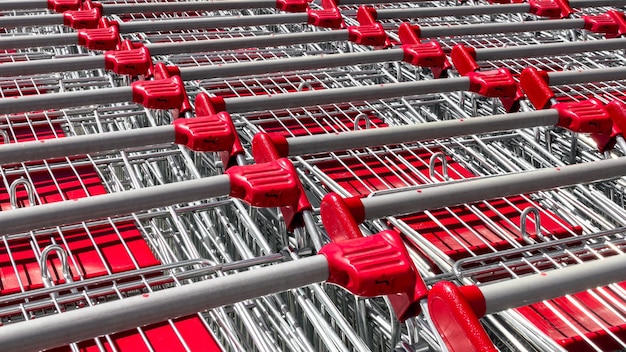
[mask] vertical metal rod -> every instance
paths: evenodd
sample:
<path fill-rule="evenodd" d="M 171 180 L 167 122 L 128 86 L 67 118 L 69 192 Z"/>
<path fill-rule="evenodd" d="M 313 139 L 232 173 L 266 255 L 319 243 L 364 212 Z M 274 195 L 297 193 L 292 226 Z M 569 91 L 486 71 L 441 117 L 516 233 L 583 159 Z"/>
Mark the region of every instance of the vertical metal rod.
<path fill-rule="evenodd" d="M 621 255 L 614 256 L 557 269 L 519 278 L 486 285 L 479 287 L 485 299 L 488 314 L 497 312 L 511 308 L 523 306 L 549 299 L 623 281 L 626 277 L 626 255 Z"/>
<path fill-rule="evenodd" d="M 74 223 L 125 214 L 182 203 L 220 196 L 228 195 L 230 191 L 230 179 L 228 175 L 219 175 L 205 178 L 180 182 L 84 198 L 17 209 L 0 213 L 0 234 L 20 233 L 40 228 Z"/>
<path fill-rule="evenodd" d="M 269 294 L 276 293 L 303 286 L 324 281 L 328 278 L 329 272 L 327 260 L 322 254 L 298 260 L 269 266 L 177 287 L 163 290 L 54 315 L 47 316 L 19 323 L 6 325 L 0 331 L 0 344 L 5 350 L 18 352 L 48 349 L 91 338 L 123 331 L 187 315 Z"/>
<path fill-rule="evenodd" d="M 175 138 L 175 128 L 171 125 L 127 130 L 54 139 L 6 144 L 0 145 L 0 164 L 15 163 L 76 155 L 97 153 L 114 150 L 121 150 L 129 148 L 159 144 L 172 143 Z"/>

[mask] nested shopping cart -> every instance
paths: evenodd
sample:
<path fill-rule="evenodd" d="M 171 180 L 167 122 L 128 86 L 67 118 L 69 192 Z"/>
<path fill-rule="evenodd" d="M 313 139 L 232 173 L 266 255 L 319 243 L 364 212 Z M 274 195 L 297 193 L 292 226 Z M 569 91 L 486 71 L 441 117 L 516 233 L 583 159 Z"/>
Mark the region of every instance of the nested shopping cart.
<path fill-rule="evenodd" d="M 363 5 L 353 2 L 296 4 L 282 9 L 276 2 L 225 3 L 161 2 L 141 4 L 69 4 L 62 16 L 45 12 L 41 1 L 5 2 L 7 38 L 0 38 L 9 65 L 2 66 L 3 157 L 4 210 L 3 318 L 6 346 L 37 349 L 69 344 L 70 350 L 389 350 L 462 350 L 458 346 L 506 350 L 602 350 L 623 348 L 622 288 L 608 268 L 619 268 L 623 234 L 622 180 L 622 162 L 618 126 L 620 77 L 621 49 L 620 32 L 619 1 L 591 2 L 571 0 L 508 4 L 425 2 Z M 535 87 L 518 86 L 519 76 L 528 65 L 541 70 L 586 70 L 587 82 L 567 77 L 551 104 L 536 105 Z M 397 258 L 402 263 L 367 276 L 361 266 L 342 272 L 340 264 L 365 250 L 367 258 Z M 278 183 L 268 190 L 244 183 L 246 169 Z M 563 290 L 550 290 L 535 281 L 553 276 L 564 278 Z M 537 72 L 534 81 L 544 94 L 555 80 Z M 23 24 L 26 13 L 37 13 L 42 24 Z M 60 332 L 82 320 L 91 322 L 64 336 Z M 470 321 L 468 340 L 462 340 L 463 320 Z M 433 192 L 431 200 L 420 204 L 414 197 Z M 598 68 L 606 68 L 600 80 L 618 82 L 597 84 Z M 578 291 L 612 283 L 607 287 L 574 295 Z M 320 284 L 327 280 L 351 290 Z M 61 27 L 61 20 L 84 28 Z M 46 339 L 28 338 L 34 330 Z"/>

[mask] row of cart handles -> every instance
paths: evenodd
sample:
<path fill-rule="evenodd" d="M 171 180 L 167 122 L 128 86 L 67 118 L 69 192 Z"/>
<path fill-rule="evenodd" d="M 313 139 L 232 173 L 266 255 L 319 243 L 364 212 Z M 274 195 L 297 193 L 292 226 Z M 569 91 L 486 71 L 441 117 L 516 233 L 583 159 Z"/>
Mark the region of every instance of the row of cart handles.
<path fill-rule="evenodd" d="M 484 315 L 508 308 L 502 296 L 514 294 L 530 281 L 487 285 L 483 287 L 469 286 L 459 287 L 448 282 L 439 283 L 429 290 L 414 266 L 398 234 L 392 231 L 386 231 L 364 238 L 357 224 L 367 219 L 437 207 L 453 205 L 445 195 L 466 193 L 471 189 L 485 199 L 484 180 L 470 180 L 385 196 L 366 198 L 343 198 L 331 193 L 324 198 L 321 207 L 322 222 L 334 241 L 319 250 L 319 255 L 299 261 L 283 263 L 253 271 L 261 278 L 280 270 L 297 272 L 302 278 L 291 281 L 286 285 L 301 285 L 322 281 L 340 285 L 356 295 L 367 296 L 389 295 L 399 318 L 403 320 L 418 314 L 425 300 L 429 311 L 440 313 L 432 317 L 436 328 L 448 331 L 442 336 L 450 351 L 496 351 L 477 319 Z M 228 195 L 243 199 L 255 206 L 274 207 L 291 207 L 303 196 L 295 170 L 286 157 L 300 154 L 297 146 L 308 145 L 307 150 L 315 152 L 309 142 L 319 136 L 287 138 L 259 133 L 253 140 L 253 152 L 257 165 L 227 167 L 226 175 L 183 185 L 171 185 L 172 194 L 184 194 L 205 198 L 224 195 L 224 189 L 229 189 Z M 618 102 L 607 104 L 594 100 L 577 103 L 556 103 L 550 84 L 572 78 L 529 69 L 522 73 L 521 84 L 536 109 L 552 108 L 544 111 L 506 115 L 508 128 L 517 116 L 526 126 L 548 122 L 578 132 L 611 133 L 625 125 L 626 108 Z M 236 133 L 228 112 L 241 112 L 253 102 L 238 105 L 237 99 L 217 99 L 200 94 L 195 100 L 196 119 L 177 119 L 172 126 L 165 126 L 158 131 L 159 136 L 167 135 L 172 142 L 183 144 L 196 151 L 232 151 L 237 141 Z M 489 195 L 497 197 L 621 176 L 626 165 L 623 160 L 607 160 L 584 165 L 577 165 L 516 175 L 493 177 L 488 180 L 490 189 L 501 180 L 502 185 L 514 183 L 519 187 Z M 147 202 L 127 211 L 156 207 L 152 190 L 125 191 L 122 197 L 110 195 L 92 197 L 57 214 L 55 203 L 11 211 L 10 224 L 17 224 L 23 219 L 24 227 L 9 227 L 5 216 L 5 231 L 22 231 L 33 226 L 32 219 L 41 219 L 40 226 L 49 226 L 48 221 L 85 221 L 79 217 L 66 217 L 80 209 L 109 209 L 114 212 L 125 211 L 123 207 L 107 205 L 97 200 L 110 199 L 120 205 L 139 194 Z M 130 88 L 111 92 L 106 101 L 132 100 L 150 108 L 192 111 L 181 78 L 174 74 L 151 81 L 136 81 Z M 479 67 L 467 59 L 476 53 L 458 49 L 467 64 L 459 72 L 468 78 L 458 80 L 453 88 L 467 85 L 469 90 L 493 97 L 515 98 L 519 89 L 508 72 L 475 72 Z M 106 68 L 133 75 L 142 74 L 152 67 L 148 50 L 133 44 L 125 50 L 105 54 Z M 616 281 L 624 265 L 618 257 L 600 263 L 585 264 L 579 279 L 592 287 Z M 136 305 L 135 309 L 153 312 L 164 306 L 162 300 L 179 291 L 153 294 L 119 302 L 120 310 Z M 21 323 L 0 328 L 0 344 L 10 349 L 24 346 Z M 100 49 L 110 46 L 109 35 L 114 32 L 117 41 L 118 33 L 108 27 L 94 34 L 79 36 L 79 42 Z M 608 14 L 614 20 L 609 25 L 603 22 L 606 18 L 586 20 L 584 26 L 608 33 L 621 33 L 623 15 Z M 549 290 L 540 284 L 524 289 L 536 301 L 582 289 L 568 286 Z M 529 3 L 537 9 L 546 7 L 554 17 L 561 17 L 566 10 L 564 1 L 537 0 Z M 67 319 L 62 315 L 40 318 L 25 324 L 38 329 L 65 329 L 64 325 L 49 322 Z M 346 132 L 334 137 L 381 134 L 398 141 L 391 128 Z M 128 322 L 129 328 L 181 315 L 164 309 L 156 316 L 147 317 L 140 323 L 134 320 Z M 45 263 L 48 253 L 56 251 L 63 263 L 65 252 L 60 246 L 52 245 L 42 252 L 42 275 L 46 275 Z M 75 1 L 49 0 L 49 7 L 59 11 L 74 10 Z M 226 302 L 259 296 L 263 288 L 212 302 Z M 430 159 L 431 178 L 436 159 L 441 157 L 444 178 L 447 178 L 445 156 L 439 153 Z M 53 140 L 35 143 L 42 146 L 78 141 L 80 137 L 70 137 L 60 141 Z M 59 345 L 89 337 L 78 328 L 71 341 L 57 340 L 52 343 Z M 527 208 L 522 215 L 523 220 L 533 212 L 538 236 L 540 227 L 537 209 Z M 211 307 L 194 305 L 193 296 L 185 296 L 191 313 Z M 76 316 L 91 314 L 97 307 L 70 312 Z M 100 334 L 109 333 L 104 317 L 92 324 L 102 324 Z M 181 70 L 160 66 L 162 77 Z M 23 178 L 10 185 L 12 193 L 18 185 L 31 186 Z M 19 154 L 38 159 L 47 159 L 33 151 Z M 612 78 L 621 70 L 596 71 Z M 558 270 L 548 274 L 551 280 L 560 280 Z M 11 106 L 5 103 L 3 113 L 15 113 Z M 2 163 L 21 162 L 26 159 L 3 159 Z M 473 200 L 470 196 L 453 202 L 466 203 Z M 66 282 L 71 282 L 71 277 L 63 265 Z M 41 106 L 50 107 L 50 99 L 40 101 Z M 186 293 L 200 288 L 192 283 Z M 498 117 L 488 117 L 485 122 L 495 122 Z M 266 287 L 267 293 L 276 291 L 276 287 Z M 36 144 L 19 143 L 19 147 L 27 147 Z M 67 156 L 66 151 L 57 150 L 59 156 Z M 162 197 L 167 187 L 162 187 L 158 197 Z M 186 196 L 176 201 L 184 202 L 191 198 Z M 469 121 L 449 121 L 467 125 Z M 3 131 L 2 136 L 8 142 L 8 134 Z M 108 145 L 120 149 L 118 142 Z M 431 191 L 435 195 L 423 202 Z M 434 47 L 436 57 L 441 48 Z M 523 233 L 527 222 L 522 221 Z M 145 137 L 148 142 L 155 135 Z M 56 334 L 61 340 L 65 334 Z M 100 8 L 91 6 L 88 11 Z M 105 212 L 103 216 L 115 215 Z"/>

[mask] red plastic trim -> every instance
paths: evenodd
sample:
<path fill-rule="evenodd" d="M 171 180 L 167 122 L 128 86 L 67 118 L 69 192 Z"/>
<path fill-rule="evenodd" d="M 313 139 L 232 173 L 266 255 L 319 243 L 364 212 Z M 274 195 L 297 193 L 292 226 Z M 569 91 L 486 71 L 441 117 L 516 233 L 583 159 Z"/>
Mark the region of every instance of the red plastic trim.
<path fill-rule="evenodd" d="M 230 116 L 226 111 L 215 115 L 194 118 L 192 119 L 178 119 L 173 122 L 175 129 L 175 143 L 185 145 L 190 149 L 196 151 L 214 152 L 221 151 L 231 151 L 236 138 L 235 136 L 236 132 Z"/>
<path fill-rule="evenodd" d="M 368 11 L 366 7 L 359 7 L 357 14 L 357 19 L 361 25 L 357 26 L 348 26 L 349 36 L 349 40 L 358 44 L 372 46 L 382 46 L 386 47 L 390 45 L 390 42 L 381 24 L 376 21 L 375 13 Z"/>
<path fill-rule="evenodd" d="M 539 110 L 549 107 L 551 105 L 550 100 L 555 98 L 555 95 L 549 85 L 549 77 L 547 72 L 538 70 L 534 68 L 525 68 L 520 75 L 520 86 L 534 107 Z"/>
<path fill-rule="evenodd" d="M 271 134 L 263 132 L 255 134 L 252 140 L 252 153 L 256 162 L 267 162 L 275 160 L 282 157 L 287 157 L 288 155 L 289 146 L 286 138 L 281 134 Z"/>
<path fill-rule="evenodd" d="M 581 16 L 584 21 L 584 29 L 591 31 L 595 33 L 603 34 L 607 37 L 613 37 L 617 36 L 620 28 L 615 16 L 613 16 L 607 13 L 608 14 Z"/>
<path fill-rule="evenodd" d="M 607 111 L 615 126 L 616 126 L 622 131 L 626 131 L 626 103 L 620 100 L 615 100 L 605 105 Z"/>
<path fill-rule="evenodd" d="M 130 75 L 132 76 L 147 75 L 152 71 L 152 59 L 149 51 L 146 47 L 142 46 L 140 48 L 127 50 L 120 50 L 108 51 L 104 53 L 105 63 L 105 69 L 121 75 Z"/>
<path fill-rule="evenodd" d="M 404 54 L 403 61 L 407 62 L 413 65 L 421 67 L 437 67 L 441 68 L 446 64 L 447 59 L 443 50 L 438 42 L 434 41 L 427 42 L 429 43 L 415 44 L 403 44 L 402 47 Z"/>
<path fill-rule="evenodd" d="M 64 25 L 76 29 L 94 29 L 98 27 L 99 22 L 101 18 L 101 10 L 97 8 L 87 10 L 67 11 L 63 12 L 63 19 Z"/>
<path fill-rule="evenodd" d="M 344 28 L 345 26 L 341 13 L 339 9 L 333 0 L 322 0 L 322 5 L 323 9 L 319 10 L 307 9 L 308 19 L 308 24 L 310 24 L 318 27 L 338 29 L 340 28 Z"/>
<path fill-rule="evenodd" d="M 481 290 L 476 286 L 474 285 L 460 286 L 459 289 L 463 296 L 467 301 L 477 318 L 480 318 L 484 316 L 486 312 L 486 302 Z"/>
<path fill-rule="evenodd" d="M 453 47 L 451 54 L 451 59 L 454 66 L 456 68 L 460 75 L 465 76 L 470 72 L 474 72 L 480 69 L 479 65 L 476 62 L 476 50 L 472 47 L 466 46 L 462 44 L 458 44 Z"/>
<path fill-rule="evenodd" d="M 615 22 L 618 26 L 618 30 L 615 36 L 618 37 L 626 35 L 626 15 L 622 12 L 614 10 L 610 10 L 606 13 L 611 17 L 612 17 Z"/>
<path fill-rule="evenodd" d="M 445 281 L 440 281 L 433 286 L 428 296 L 428 306 L 432 322 L 438 331 L 446 346 L 450 352 L 494 352 L 498 351 L 495 347 L 482 326 L 472 308 L 459 288 L 452 283 Z"/>
<path fill-rule="evenodd" d="M 98 25 L 102 28 L 90 29 L 82 29 L 78 30 L 78 44 L 92 50 L 113 50 L 117 48 L 120 43 L 119 29 L 116 22 L 107 20 L 103 17 Z"/>
<path fill-rule="evenodd" d="M 322 222 L 330 238 L 335 242 L 340 242 L 351 239 L 358 238 L 363 236 L 358 226 L 358 224 L 364 221 L 365 217 L 365 211 L 362 203 L 359 198 L 355 197 L 345 199 L 335 193 L 328 193 L 322 200 L 320 207 L 320 211 Z"/>
<path fill-rule="evenodd" d="M 402 293 L 413 290 L 417 273 L 400 237 L 396 232 L 389 230 L 370 236 L 339 242 L 333 242 L 323 247 L 319 253 L 327 257 L 330 274 L 327 281 L 343 287 L 354 295 L 369 297 Z"/>
<path fill-rule="evenodd" d="M 47 8 L 55 12 L 60 13 L 67 11 L 75 11 L 81 9 L 81 0 L 47 0 Z"/>
<path fill-rule="evenodd" d="M 306 0 L 277 0 L 276 3 L 276 8 L 282 11 L 289 12 L 304 12 L 307 10 L 308 6 L 308 1 Z"/>
<path fill-rule="evenodd" d="M 466 74 L 470 81 L 470 91 L 474 92 L 487 97 L 515 98 L 518 91 L 518 87 L 510 72 L 506 69 L 497 69 L 499 70 L 494 70 L 478 72 L 470 72 Z"/>
<path fill-rule="evenodd" d="M 559 121 L 557 125 L 561 127 L 566 128 L 574 132 L 589 133 L 595 133 L 610 134 L 613 126 L 613 122 L 608 112 L 603 103 L 593 98 L 584 101 L 578 102 L 557 103 L 552 107 L 557 110 L 559 114 Z"/>
<path fill-rule="evenodd" d="M 295 168 L 288 159 L 282 158 L 272 162 L 243 166 L 233 166 L 224 172 L 230 177 L 231 183 L 231 187 L 230 196 L 241 199 L 256 207 L 273 207 L 288 206 L 297 202 L 300 196 L 299 186 L 299 182 Z"/>
<path fill-rule="evenodd" d="M 558 18 L 564 18 L 569 16 L 574 12 L 571 8 L 566 0 L 529 0 L 528 2 L 530 6 L 530 13 L 534 14 L 541 17 L 547 17 L 555 19 Z"/>
<path fill-rule="evenodd" d="M 406 22 L 402 22 L 398 29 L 398 35 L 400 40 L 402 44 L 417 44 L 421 43 L 421 37 L 420 39 L 421 30 L 418 25 L 412 25 Z"/>
<path fill-rule="evenodd" d="M 151 81 L 138 81 L 131 84 L 133 95 L 133 101 L 151 109 L 180 109 L 185 99 L 186 95 L 183 82 L 179 76 L 173 76 L 173 77 Z"/>

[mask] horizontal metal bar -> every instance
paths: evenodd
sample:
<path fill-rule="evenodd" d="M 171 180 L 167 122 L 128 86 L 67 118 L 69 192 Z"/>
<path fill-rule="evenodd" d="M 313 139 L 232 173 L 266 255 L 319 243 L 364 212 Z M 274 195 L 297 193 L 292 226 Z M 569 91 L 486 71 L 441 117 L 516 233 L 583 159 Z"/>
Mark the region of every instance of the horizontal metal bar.
<path fill-rule="evenodd" d="M 547 271 L 541 273 L 491 284 L 479 287 L 485 299 L 487 315 L 511 308 L 519 307 L 542 301 L 607 285 L 626 280 L 626 254 L 614 256 L 574 265 L 569 265 L 563 268 Z"/>
<path fill-rule="evenodd" d="M 420 27 L 420 37 L 427 38 L 453 36 L 464 36 L 482 34 L 511 33 L 512 32 L 530 32 L 548 30 L 556 30 L 584 28 L 585 23 L 583 19 L 560 19 L 558 20 L 532 21 L 513 23 L 489 23 L 465 25 L 441 26 L 436 26 L 428 27 L 424 26 Z"/>
<path fill-rule="evenodd" d="M 124 299 L 39 318 L 15 324 L 9 324 L 0 329 L 0 343 L 6 351 L 34 351 L 52 348 L 100 336 L 128 330 L 182 316 L 189 315 L 222 306 L 327 280 L 329 275 L 328 262 L 322 254 L 297 260 L 259 268 L 173 288 L 166 289 Z"/>
<path fill-rule="evenodd" d="M 55 93 L 7 98 L 0 99 L 0 114 L 6 114 L 42 110 L 48 110 L 74 107 L 115 103 L 122 101 L 128 102 L 132 101 L 132 87 L 117 87 L 113 88 L 98 89 L 70 92 Z"/>
<path fill-rule="evenodd" d="M 257 36 L 238 38 L 233 38 L 210 40 L 203 40 L 183 42 L 159 43 L 145 44 L 152 55 L 162 55 L 188 53 L 218 51 L 239 49 L 253 47 L 265 47 L 289 45 L 315 43 L 320 42 L 343 41 L 348 40 L 349 36 L 348 30 L 330 30 L 324 31 L 297 33 Z"/>
<path fill-rule="evenodd" d="M 36 229 L 74 223 L 132 213 L 170 205 L 195 201 L 215 197 L 228 195 L 230 191 L 230 179 L 228 175 L 219 175 L 210 177 L 120 192 L 40 205 L 0 212 L 0 234 L 4 235 L 9 234 L 26 232 Z"/>
<path fill-rule="evenodd" d="M 22 10 L 29 9 L 27 10 L 34 9 L 48 9 L 48 4 L 47 0 L 4 0 L 0 2 L 0 11 Z"/>
<path fill-rule="evenodd" d="M 505 59 L 524 58 L 534 56 L 558 55 L 587 52 L 595 51 L 620 50 L 626 48 L 626 38 L 620 38 L 616 39 L 597 40 L 570 42 L 541 44 L 539 45 L 531 45 L 515 46 L 503 48 L 499 47 L 493 48 L 476 49 L 476 60 L 494 60 Z"/>
<path fill-rule="evenodd" d="M 346 102 L 393 98 L 434 93 L 460 91 L 468 90 L 470 85 L 469 79 L 464 77 L 439 80 L 395 83 L 376 85 L 344 88 L 315 90 L 281 94 L 265 95 L 231 98 L 224 99 L 227 112 L 231 113 L 248 112 L 263 110 L 284 109 L 298 107 Z"/>
<path fill-rule="evenodd" d="M 591 162 L 554 168 L 549 168 L 520 173 L 489 177 L 478 178 L 414 190 L 376 196 L 362 199 L 365 210 L 365 219 L 376 219 L 394 215 L 408 214 L 431 209 L 438 209 L 446 207 L 486 200 L 580 184 L 615 178 L 626 174 L 626 157 Z"/>
<path fill-rule="evenodd" d="M 54 139 L 6 144 L 0 145 L 0 164 L 16 163 L 76 155 L 89 154 L 115 150 L 121 150 L 129 148 L 175 142 L 175 128 L 171 125 L 161 126 L 86 135 Z"/>
<path fill-rule="evenodd" d="M 271 8 L 276 8 L 276 0 L 218 0 L 216 1 L 201 1 L 179 2 L 163 2 L 141 3 L 115 4 L 103 4 L 102 15 L 138 13 L 180 12 L 213 11 L 236 9 Z"/>
<path fill-rule="evenodd" d="M 402 60 L 404 53 L 401 49 L 383 50 L 313 56 L 306 56 L 294 58 L 244 62 L 238 63 L 208 66 L 184 67 L 180 69 L 180 75 L 183 80 L 195 80 L 260 74 L 315 69 L 362 64 L 366 64 Z"/>
<path fill-rule="evenodd" d="M 143 21 L 135 21 L 123 22 L 119 24 L 120 33 L 148 32 L 161 31 L 189 30 L 194 29 L 208 29 L 226 27 L 237 27 L 284 24 L 307 23 L 308 17 L 308 13 L 282 13 L 280 14 L 261 15 L 249 16 L 220 16 L 210 17 L 184 18 L 157 20 Z"/>
<path fill-rule="evenodd" d="M 572 84 L 595 82 L 612 81 L 626 79 L 626 67 L 619 66 L 621 67 L 616 67 L 584 70 L 573 70 L 554 72 L 548 72 L 549 84 L 554 86 Z"/>
<path fill-rule="evenodd" d="M 399 19 L 420 18 L 431 17 L 454 16 L 486 15 L 495 14 L 522 13 L 526 13 L 530 11 L 530 5 L 526 3 L 518 4 L 493 5 L 481 6 L 458 6 L 436 7 L 408 8 L 384 9 L 377 9 L 376 13 L 378 20 L 387 19 Z"/>
<path fill-rule="evenodd" d="M 11 28 L 15 27 L 36 26 L 63 25 L 63 14 L 47 14 L 45 15 L 11 16 L 4 16 L 0 17 L 0 28 Z"/>
<path fill-rule="evenodd" d="M 626 0 L 570 0 L 569 2 L 570 6 L 574 8 L 589 7 L 612 6 L 626 6 Z"/>
<path fill-rule="evenodd" d="M 78 45 L 78 37 L 77 33 L 64 33 L 62 34 L 36 35 L 0 36 L 0 50 L 21 49 L 39 47 L 61 46 L 70 45 Z"/>
<path fill-rule="evenodd" d="M 98 69 L 105 69 L 105 59 L 103 55 L 95 55 L 91 56 L 72 57 L 57 59 L 50 59 L 27 61 L 10 62 L 0 65 L 0 76 L 7 77 L 7 76 L 32 75 L 46 73 Z"/>
<path fill-rule="evenodd" d="M 559 119 L 558 111 L 551 109 L 536 111 L 517 113 L 433 122 L 411 125 L 369 129 L 333 134 L 325 134 L 288 138 L 289 156 L 294 156 L 351 149 L 364 148 L 370 146 L 422 141 L 467 135 L 540 126 L 555 125 Z"/>

